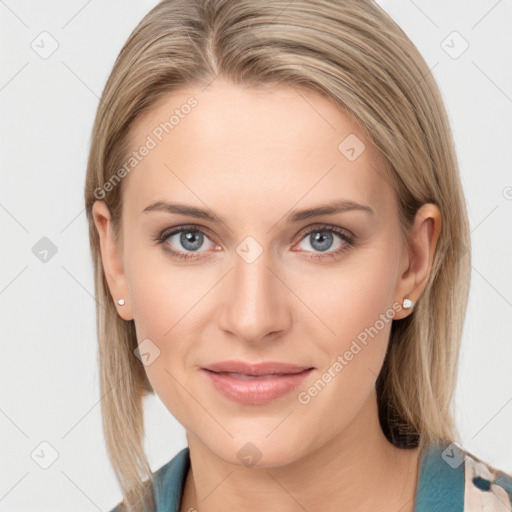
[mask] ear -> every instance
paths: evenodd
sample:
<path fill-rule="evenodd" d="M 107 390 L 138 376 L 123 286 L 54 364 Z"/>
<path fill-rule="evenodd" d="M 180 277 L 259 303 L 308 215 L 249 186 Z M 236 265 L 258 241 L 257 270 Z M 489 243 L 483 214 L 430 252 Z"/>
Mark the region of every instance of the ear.
<path fill-rule="evenodd" d="M 421 206 L 417 211 L 414 222 L 410 229 L 407 237 L 408 243 L 401 276 L 396 288 L 395 300 L 402 306 L 403 300 L 407 298 L 414 302 L 418 300 L 427 284 L 441 227 L 441 214 L 439 208 L 430 202 Z M 413 308 L 401 308 L 393 318 L 398 319 L 405 318 L 412 312 Z"/>
<path fill-rule="evenodd" d="M 121 254 L 121 248 L 114 236 L 112 221 L 109 209 L 104 201 L 98 200 L 93 204 L 92 213 L 95 225 L 99 235 L 102 261 L 104 271 L 110 292 L 115 301 L 115 305 L 119 314 L 123 319 L 128 321 L 133 319 L 133 315 L 129 297 L 129 293 L 124 272 Z M 125 302 L 123 306 L 119 305 L 116 301 L 122 298 Z"/>

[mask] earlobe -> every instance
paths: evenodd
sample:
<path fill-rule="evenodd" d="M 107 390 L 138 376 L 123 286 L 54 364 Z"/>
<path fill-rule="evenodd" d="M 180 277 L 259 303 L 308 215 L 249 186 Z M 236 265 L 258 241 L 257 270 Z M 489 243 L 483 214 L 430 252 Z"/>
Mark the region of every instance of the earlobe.
<path fill-rule="evenodd" d="M 428 282 L 438 241 L 441 228 L 441 216 L 439 208 L 435 204 L 427 203 L 418 209 L 413 223 L 408 234 L 408 265 L 401 277 L 397 288 L 398 300 L 402 307 L 395 317 L 397 319 L 403 318 L 412 313 L 415 304 L 419 299 Z"/>
<path fill-rule="evenodd" d="M 92 211 L 93 218 L 99 236 L 101 256 L 103 268 L 110 292 L 115 302 L 118 313 L 123 319 L 128 321 L 133 319 L 132 310 L 130 306 L 129 296 L 123 264 L 121 256 L 121 249 L 114 235 L 111 216 L 108 206 L 104 201 L 98 200 L 93 204 Z"/>

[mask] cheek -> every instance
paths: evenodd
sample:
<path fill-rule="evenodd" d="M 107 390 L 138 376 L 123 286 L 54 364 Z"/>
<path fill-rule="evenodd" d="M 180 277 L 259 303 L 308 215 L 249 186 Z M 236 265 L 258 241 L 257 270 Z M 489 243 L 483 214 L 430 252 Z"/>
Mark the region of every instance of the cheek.
<path fill-rule="evenodd" d="M 184 302 L 188 302 L 187 295 L 191 294 L 191 286 L 177 267 L 172 265 L 161 247 L 146 239 L 142 235 L 135 232 L 127 234 L 125 256 L 125 269 L 139 342 L 143 338 L 150 338 L 161 339 L 175 324 L 180 316 L 184 315 L 183 308 Z"/>
<path fill-rule="evenodd" d="M 316 318 L 306 313 L 311 320 L 301 320 L 309 331 L 305 337 L 314 340 L 311 350 L 319 356 L 321 363 L 315 382 L 308 382 L 314 386 L 310 396 L 306 387 L 305 401 L 313 397 L 318 407 L 340 400 L 356 408 L 372 388 L 383 363 L 388 344 L 390 330 L 395 312 L 393 304 L 396 283 L 398 255 L 393 244 L 383 243 L 370 250 L 356 254 L 334 272 L 317 273 L 314 279 L 301 279 L 301 287 L 296 291 L 299 296 L 304 297 L 309 309 L 315 314 Z M 317 399 L 315 394 L 321 390 L 322 398 Z"/>
<path fill-rule="evenodd" d="M 187 302 L 186 294 L 188 289 L 180 276 L 169 264 L 165 265 L 165 258 L 158 255 L 160 248 L 151 247 L 148 243 L 146 248 L 143 242 L 139 242 L 134 239 L 127 239 L 124 264 L 138 343 L 144 343 L 146 348 L 151 354 L 152 363 L 144 367 L 151 382 L 157 371 L 166 374 L 163 364 L 165 348 L 163 341 L 173 336 L 179 327 L 180 319 L 186 313 L 183 309 L 183 304 Z M 143 344 L 141 351 L 145 348 Z"/>
<path fill-rule="evenodd" d="M 180 292 L 171 292 L 175 287 L 176 281 L 162 275 L 155 280 L 157 269 L 154 267 L 149 270 L 138 271 L 136 275 L 131 282 L 131 288 L 130 292 L 135 323 L 139 337 L 150 338 L 157 340 L 161 339 L 174 325 L 177 321 L 176 317 L 181 310 L 180 305 Z"/>
<path fill-rule="evenodd" d="M 152 387 L 170 412 L 184 425 L 187 418 L 182 416 L 181 411 L 187 410 L 187 393 L 183 390 L 188 387 L 184 372 L 191 345 L 188 341 L 192 336 L 194 312 L 193 305 L 198 299 L 193 300 L 187 290 L 187 285 L 177 274 L 171 275 L 163 269 L 153 266 L 141 272 L 137 272 L 133 279 L 131 291 L 135 326 L 140 353 L 149 353 L 150 363 L 144 363 L 144 369 Z"/>
<path fill-rule="evenodd" d="M 171 412 L 181 421 L 187 423 L 181 412 L 190 407 L 190 397 L 185 390 L 190 387 L 188 369 L 197 361 L 193 358 L 198 341 L 204 337 L 204 324 L 210 322 L 211 314 L 215 309 L 212 305 L 214 294 L 209 295 L 219 277 L 201 266 L 194 267 L 180 266 L 172 263 L 160 247 L 145 247 L 135 241 L 127 246 L 125 265 L 134 317 L 136 333 L 141 353 L 150 353 L 150 364 L 145 364 L 144 368 L 152 387 Z"/>
<path fill-rule="evenodd" d="M 390 317 L 393 313 L 392 306 L 397 282 L 398 268 L 398 255 L 394 244 L 380 243 L 368 250 L 355 252 L 337 267 L 319 269 L 314 273 L 303 272 L 300 278 L 289 276 L 294 283 L 294 290 L 318 320 L 314 325 L 312 321 L 308 323 L 318 329 L 324 326 L 325 339 L 329 340 L 329 331 L 331 335 L 329 345 L 338 348 L 373 324 L 385 313 Z"/>

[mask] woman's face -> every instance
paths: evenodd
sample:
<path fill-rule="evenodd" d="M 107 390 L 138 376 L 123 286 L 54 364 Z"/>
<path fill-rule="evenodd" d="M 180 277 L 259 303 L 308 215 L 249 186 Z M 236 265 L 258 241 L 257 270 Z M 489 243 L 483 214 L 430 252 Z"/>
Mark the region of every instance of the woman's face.
<path fill-rule="evenodd" d="M 190 87 L 169 96 L 137 120 L 130 137 L 138 161 L 123 180 L 121 278 L 125 284 L 123 318 L 135 320 L 137 336 L 149 380 L 162 402 L 191 435 L 222 459 L 240 465 L 244 453 L 253 451 L 263 465 L 282 465 L 306 455 L 343 430 L 355 418 L 372 393 L 385 356 L 393 314 L 399 311 L 404 294 L 401 278 L 407 267 L 407 254 L 401 238 L 395 194 L 373 148 L 361 130 L 324 96 L 282 85 L 258 89 L 235 86 L 218 79 L 205 89 Z M 310 368 L 301 378 L 277 377 L 272 380 L 218 377 L 239 399 L 220 392 L 205 367 L 228 360 L 256 363 L 279 362 Z M 299 386 L 272 399 L 268 394 L 250 391 L 256 386 L 273 388 L 281 383 Z M 173 211 L 162 204 L 175 205 L 206 211 L 220 220 Z M 298 212 L 340 203 L 341 209 L 315 217 Z"/>

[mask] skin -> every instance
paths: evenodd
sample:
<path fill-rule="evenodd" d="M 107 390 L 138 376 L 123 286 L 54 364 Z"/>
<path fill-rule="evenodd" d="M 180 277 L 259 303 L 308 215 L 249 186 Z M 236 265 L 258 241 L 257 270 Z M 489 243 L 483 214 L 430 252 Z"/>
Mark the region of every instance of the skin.
<path fill-rule="evenodd" d="M 413 511 L 420 459 L 418 450 L 398 449 L 386 440 L 378 421 L 375 385 L 388 345 L 391 322 L 387 323 L 306 406 L 297 400 L 298 392 L 306 390 L 347 350 L 360 333 L 405 296 L 417 301 L 427 283 L 441 222 L 439 209 L 433 204 L 422 205 L 407 236 L 408 245 L 401 236 L 395 195 L 377 152 L 361 130 L 326 98 L 313 92 L 282 85 L 258 89 L 233 85 L 218 78 L 207 88 L 189 87 L 166 97 L 156 107 L 137 118 L 130 135 L 133 148 L 140 147 L 154 128 L 193 95 L 199 103 L 123 180 L 122 243 L 115 243 L 109 211 L 102 200 L 95 203 L 92 211 L 100 237 L 103 264 L 112 297 L 125 299 L 125 306 L 116 306 L 122 319 L 135 321 L 138 343 L 148 337 L 161 353 L 145 370 L 156 393 L 175 418 L 184 426 L 190 450 L 192 471 L 187 476 L 181 511 L 219 512 L 224 510 L 337 511 Z M 229 359 L 287 362 L 316 368 L 298 389 L 265 405 L 240 405 L 219 394 L 200 370 L 200 366 Z M 291 210 L 315 207 L 342 198 L 372 207 L 373 215 L 356 209 L 290 224 L 285 219 Z M 323 224 L 348 230 L 357 237 L 354 245 L 335 257 L 328 255 L 347 244 L 334 233 L 331 246 L 323 253 L 307 231 Z M 209 209 L 224 219 L 224 223 L 160 211 L 140 212 L 157 199 Z M 187 224 L 200 228 L 206 236 L 197 252 L 181 245 L 178 233 L 159 245 L 151 239 L 166 229 Z M 355 134 L 367 148 L 352 162 L 337 149 L 348 134 Z M 256 239 L 263 253 L 249 264 L 235 250 L 248 235 Z M 236 455 L 250 441 L 262 454 L 256 465 L 248 468 Z M 179 261 L 163 249 L 165 244 L 179 252 L 196 257 Z M 396 320 L 411 314 L 411 310 L 399 309 Z"/>

